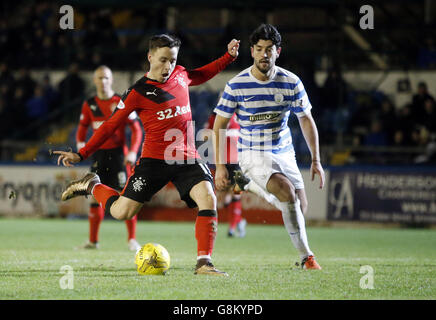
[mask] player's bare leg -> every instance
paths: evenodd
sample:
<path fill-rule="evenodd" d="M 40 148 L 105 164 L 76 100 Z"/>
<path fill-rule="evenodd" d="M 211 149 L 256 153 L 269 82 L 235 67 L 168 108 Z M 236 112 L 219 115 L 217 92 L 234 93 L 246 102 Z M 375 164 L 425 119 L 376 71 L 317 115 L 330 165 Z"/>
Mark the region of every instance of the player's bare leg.
<path fill-rule="evenodd" d="M 120 196 L 117 200 L 113 202 L 110 208 L 110 213 L 115 219 L 122 220 L 132 219 L 141 209 L 143 205 L 143 203 L 133 200 L 123 196 Z"/>
<path fill-rule="evenodd" d="M 191 198 L 195 201 L 197 205 L 199 210 L 216 210 L 217 200 L 211 184 L 209 181 L 201 181 L 192 188 L 189 194 Z"/>
<path fill-rule="evenodd" d="M 216 236 L 217 228 L 217 224 L 216 197 L 214 193 L 212 185 L 209 181 L 201 181 L 192 188 L 189 194 L 191 198 L 195 201 L 199 209 L 198 215 L 196 220 L 195 229 L 195 234 L 197 241 L 197 260 L 196 269 L 194 274 L 199 274 L 225 276 L 229 275 L 215 268 L 212 262 L 211 256 Z"/>
<path fill-rule="evenodd" d="M 308 269 L 322 269 L 315 260 L 313 252 L 309 248 L 305 226 L 305 222 L 300 202 L 299 195 L 304 200 L 306 199 L 304 189 L 300 189 L 298 196 L 294 187 L 287 177 L 279 173 L 275 173 L 270 178 L 267 184 L 267 191 L 275 195 L 280 200 L 280 207 L 284 223 L 287 230 L 295 247 L 298 251 L 300 255 L 302 267 Z M 304 205 L 307 209 L 307 204 Z"/>

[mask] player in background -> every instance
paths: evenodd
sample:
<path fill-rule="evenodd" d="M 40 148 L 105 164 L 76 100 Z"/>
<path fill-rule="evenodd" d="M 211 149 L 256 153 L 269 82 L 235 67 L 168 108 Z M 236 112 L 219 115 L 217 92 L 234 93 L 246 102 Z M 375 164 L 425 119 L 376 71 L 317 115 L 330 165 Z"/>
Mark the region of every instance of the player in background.
<path fill-rule="evenodd" d="M 100 178 L 103 183 L 117 190 L 121 191 L 127 180 L 126 172 L 129 176 L 136 161 L 137 153 L 141 144 L 142 132 L 136 113 L 133 112 L 106 142 L 104 142 L 92 156 L 91 172 L 95 172 Z M 91 125 L 93 131 L 97 130 L 103 122 L 109 119 L 119 102 L 121 97 L 112 90 L 113 78 L 111 70 L 107 66 L 101 65 L 94 71 L 93 82 L 96 88 L 96 95 L 86 100 L 83 104 L 76 136 L 76 145 L 78 150 L 85 146 L 85 141 L 88 129 Z M 92 198 L 88 217 L 89 221 L 89 241 L 81 248 L 90 249 L 98 249 L 100 223 L 104 219 L 105 211 L 94 198 Z M 139 250 L 140 246 L 136 239 L 136 233 L 137 215 L 132 218 L 133 219 L 125 220 L 128 234 L 128 248 L 133 251 Z M 127 125 L 131 131 L 130 151 L 126 144 L 125 131 Z"/>
<path fill-rule="evenodd" d="M 154 36 L 150 39 L 147 57 L 150 64 L 150 70 L 131 87 L 126 91 L 112 116 L 102 124 L 85 146 L 76 153 L 72 152 L 54 151 L 59 154 L 58 163 L 69 167 L 87 158 L 105 142 L 128 117 L 131 112 L 137 111 L 144 127 L 145 135 L 141 157 L 127 183 L 121 193 L 101 183 L 99 177 L 94 173 L 89 173 L 81 179 L 70 183 L 61 196 L 64 201 L 77 196 L 92 194 L 107 212 L 117 219 L 130 219 L 138 213 L 145 201 L 149 201 L 154 194 L 171 181 L 177 188 L 181 198 L 190 208 L 199 207 L 195 227 L 195 236 L 197 240 L 197 263 L 195 269 L 195 274 L 226 276 L 228 274 L 215 268 L 211 258 L 217 231 L 217 220 L 216 199 L 213 186 L 213 179 L 207 166 L 203 163 L 195 147 L 194 132 L 189 96 L 189 86 L 198 85 L 207 81 L 227 67 L 238 55 L 239 41 L 234 39 L 228 44 L 226 53 L 218 59 L 200 68 L 189 70 L 176 64 L 181 43 L 178 38 L 164 34 Z"/>
<path fill-rule="evenodd" d="M 245 237 L 246 231 L 246 219 L 242 218 L 242 209 L 241 196 L 240 192 L 236 193 L 233 189 L 233 185 L 235 185 L 234 174 L 235 171 L 240 170 L 238 163 L 237 148 L 238 132 L 240 127 L 236 120 L 236 114 L 230 120 L 228 124 L 226 133 L 227 139 L 226 143 L 227 149 L 227 160 L 225 165 L 229 173 L 229 177 L 231 184 L 226 190 L 217 192 L 217 200 L 223 202 L 225 210 L 227 210 L 229 221 L 228 237 L 234 237 L 237 229 L 239 237 Z M 205 126 L 206 129 L 212 129 L 215 121 L 216 113 L 212 112 Z"/>
<path fill-rule="evenodd" d="M 293 244 L 299 253 L 302 267 L 308 269 L 321 269 L 309 247 L 306 232 L 304 214 L 307 209 L 307 200 L 304 188 L 304 183 L 296 161 L 288 119 L 291 112 L 296 115 L 312 157 L 310 172 L 313 181 L 315 174 L 320 176 L 320 189 L 324 184 L 324 173 L 320 160 L 318 132 L 310 110 L 312 108 L 302 82 L 294 73 L 274 65 L 281 52 L 281 37 L 276 28 L 269 24 L 262 24 L 250 35 L 250 45 L 254 64 L 241 72 L 227 83 L 223 94 L 215 110 L 217 114 L 214 126 L 214 144 L 217 168 L 215 178 L 215 182 L 218 190 L 224 190 L 229 185 L 228 174 L 222 148 L 219 143 L 220 137 L 219 132 L 227 127 L 230 118 L 236 113 L 240 129 L 238 143 L 239 162 L 242 171 L 235 175 L 235 179 L 241 188 L 261 196 L 281 210 L 284 223 Z"/>

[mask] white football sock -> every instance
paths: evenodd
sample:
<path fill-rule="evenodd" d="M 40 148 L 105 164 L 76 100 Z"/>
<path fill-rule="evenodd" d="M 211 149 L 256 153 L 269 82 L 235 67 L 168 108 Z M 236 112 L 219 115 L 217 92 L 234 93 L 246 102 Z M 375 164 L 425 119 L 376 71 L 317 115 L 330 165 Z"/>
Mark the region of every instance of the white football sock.
<path fill-rule="evenodd" d="M 286 229 L 290 236 L 294 246 L 300 254 L 300 258 L 303 259 L 313 254 L 309 248 L 305 226 L 305 220 L 302 212 L 300 206 L 300 202 L 298 198 L 295 203 L 287 202 L 280 202 L 281 209 L 283 221 Z"/>

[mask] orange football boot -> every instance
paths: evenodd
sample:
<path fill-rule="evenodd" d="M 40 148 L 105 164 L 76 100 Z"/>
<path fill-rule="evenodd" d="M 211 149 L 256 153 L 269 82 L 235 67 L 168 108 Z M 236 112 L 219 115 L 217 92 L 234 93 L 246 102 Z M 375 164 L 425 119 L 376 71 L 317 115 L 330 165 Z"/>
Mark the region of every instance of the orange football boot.
<path fill-rule="evenodd" d="M 312 255 L 310 256 L 309 256 L 302 261 L 301 265 L 303 269 L 311 269 L 320 270 L 322 269 L 318 263 L 316 261 L 314 256 Z"/>

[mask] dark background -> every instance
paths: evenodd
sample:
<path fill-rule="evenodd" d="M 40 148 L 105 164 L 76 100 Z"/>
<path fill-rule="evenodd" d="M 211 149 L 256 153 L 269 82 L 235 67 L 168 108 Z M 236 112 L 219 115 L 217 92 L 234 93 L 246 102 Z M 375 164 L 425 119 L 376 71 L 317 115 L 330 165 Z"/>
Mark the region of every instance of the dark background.
<path fill-rule="evenodd" d="M 308 1 L 164 1 L 71 1 L 67 3 L 74 8 L 74 30 L 59 29 L 60 6 L 66 3 L 55 1 L 3 1 L 0 5 L 0 160 L 4 162 L 34 161 L 39 162 L 50 161 L 49 151 L 57 145 L 74 147 L 74 136 L 82 101 L 93 93 L 93 88 L 83 80 L 83 74 L 104 63 L 116 71 L 132 72 L 146 69 L 147 39 L 154 34 L 166 32 L 176 34 L 183 41 L 178 63 L 189 68 L 201 66 L 222 55 L 229 40 L 233 38 L 241 39 L 240 57 L 227 70 L 237 72 L 252 64 L 248 43 L 249 34 L 261 23 L 272 22 L 282 34 L 283 52 L 277 64 L 292 71 L 302 79 L 313 106 L 313 113 L 319 129 L 323 162 L 327 165 L 361 164 L 430 165 L 435 163 L 436 137 L 436 115 L 434 98 L 427 91 L 433 91 L 434 82 L 424 83 L 419 95 L 418 85 L 410 80 L 415 73 L 425 71 L 434 76 L 436 68 L 435 26 L 436 16 L 436 4 L 435 0 L 357 1 L 312 0 Z M 378 71 L 386 75 L 394 71 L 403 71 L 406 77 L 397 83 L 397 92 L 409 94 L 409 102 L 402 105 L 395 105 L 395 99 L 379 89 L 379 83 L 370 88 L 362 88 L 346 81 L 342 74 L 349 72 Z M 199 130 L 216 103 L 219 91 L 191 93 L 191 104 Z M 310 156 L 294 116 L 290 121 L 298 160 L 302 164 L 308 163 Z M 374 10 L 374 29 L 359 29 L 360 10 L 361 5 L 371 5 Z M 370 46 L 366 49 L 345 30 L 350 26 Z M 67 72 L 60 83 L 53 84 L 52 74 L 57 71 Z M 321 83 L 315 81 L 316 72 L 327 72 L 327 78 Z M 381 58 L 386 66 L 375 63 L 370 55 Z M 43 71 L 46 75 L 43 79 L 36 79 L 34 73 Z"/>

